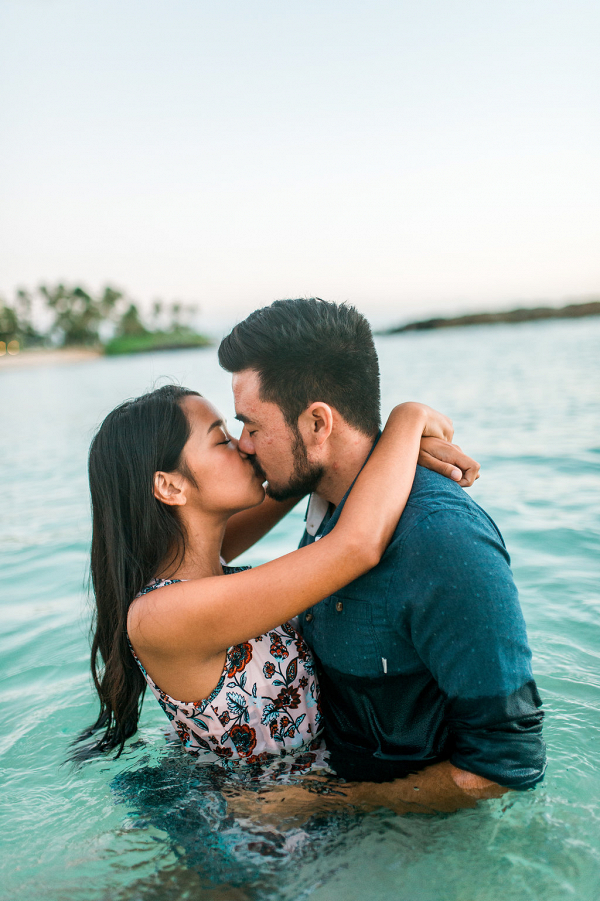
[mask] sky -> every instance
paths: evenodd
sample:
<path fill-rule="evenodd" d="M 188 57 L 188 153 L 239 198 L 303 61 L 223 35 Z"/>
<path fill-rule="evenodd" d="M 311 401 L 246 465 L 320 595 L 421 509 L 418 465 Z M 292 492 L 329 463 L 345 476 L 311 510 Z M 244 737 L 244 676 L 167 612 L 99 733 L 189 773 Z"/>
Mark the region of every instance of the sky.
<path fill-rule="evenodd" d="M 63 281 L 96 289 L 107 283 L 123 288 L 144 308 L 157 298 L 199 303 L 206 324 L 228 323 L 279 297 L 312 296 L 354 303 L 376 323 L 403 321 L 427 315 L 600 295 L 600 3 L 587 0 L 287 0 L 0 0 L 0 293 L 9 298 L 16 287 Z"/>

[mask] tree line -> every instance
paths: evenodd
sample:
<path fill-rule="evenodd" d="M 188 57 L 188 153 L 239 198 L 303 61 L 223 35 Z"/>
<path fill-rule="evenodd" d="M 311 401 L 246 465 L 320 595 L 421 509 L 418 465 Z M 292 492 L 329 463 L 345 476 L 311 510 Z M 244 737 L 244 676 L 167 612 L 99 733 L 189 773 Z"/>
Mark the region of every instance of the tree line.
<path fill-rule="evenodd" d="M 16 341 L 21 348 L 38 346 L 71 347 L 77 346 L 94 347 L 107 346 L 121 340 L 140 343 L 159 336 L 170 339 L 171 346 L 175 343 L 173 339 L 194 336 L 192 323 L 199 306 L 176 301 L 168 303 L 156 300 L 149 315 L 142 317 L 137 305 L 120 290 L 108 285 L 95 294 L 79 286 L 68 286 L 60 283 L 54 286 L 42 285 L 33 291 L 21 288 L 16 290 L 12 303 L 0 297 L 0 340 L 6 345 Z M 45 328 L 39 324 L 43 321 L 47 322 Z"/>

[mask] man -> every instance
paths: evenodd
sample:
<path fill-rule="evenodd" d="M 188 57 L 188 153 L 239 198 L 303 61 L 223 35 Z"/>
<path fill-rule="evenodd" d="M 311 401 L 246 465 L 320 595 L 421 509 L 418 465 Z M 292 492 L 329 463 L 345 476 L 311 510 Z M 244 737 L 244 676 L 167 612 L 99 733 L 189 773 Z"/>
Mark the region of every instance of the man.
<path fill-rule="evenodd" d="M 541 703 L 532 674 L 526 631 L 503 539 L 493 521 L 455 482 L 418 465 L 412 492 L 389 548 L 378 566 L 301 616 L 302 631 L 318 662 L 327 740 L 333 769 L 346 780 L 385 782 L 423 770 L 420 786 L 445 783 L 473 798 L 492 796 L 507 788 L 526 789 L 542 779 L 546 752 L 541 733 Z M 245 425 L 238 445 L 267 480 L 269 496 L 281 501 L 311 492 L 302 546 L 319 539 L 334 527 L 353 483 L 377 439 L 380 426 L 379 366 L 368 322 L 354 308 L 313 299 L 279 301 L 250 315 L 223 340 L 219 349 L 220 364 L 233 375 L 236 416 Z M 458 451 L 448 466 L 450 472 L 461 458 Z M 471 483 L 467 473 L 461 483 Z"/>

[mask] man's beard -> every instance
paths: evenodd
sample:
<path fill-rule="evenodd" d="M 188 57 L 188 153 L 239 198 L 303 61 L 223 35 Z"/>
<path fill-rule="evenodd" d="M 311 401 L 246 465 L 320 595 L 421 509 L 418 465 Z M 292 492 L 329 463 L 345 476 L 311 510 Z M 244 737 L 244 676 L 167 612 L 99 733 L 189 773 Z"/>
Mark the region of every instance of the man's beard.
<path fill-rule="evenodd" d="M 316 490 L 325 470 L 323 466 L 309 463 L 306 447 L 298 430 L 295 436 L 292 452 L 294 463 L 293 472 L 286 486 L 273 487 L 267 480 L 266 494 L 277 501 L 282 501 L 297 497 L 301 497 Z M 264 481 L 267 479 L 265 472 L 254 457 L 249 457 L 257 475 Z"/>

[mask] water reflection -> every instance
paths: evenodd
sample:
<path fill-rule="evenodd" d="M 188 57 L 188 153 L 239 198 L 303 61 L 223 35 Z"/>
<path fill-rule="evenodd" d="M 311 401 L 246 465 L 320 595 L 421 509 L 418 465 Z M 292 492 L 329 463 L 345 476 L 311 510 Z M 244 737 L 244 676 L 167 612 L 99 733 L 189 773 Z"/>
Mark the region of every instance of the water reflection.
<path fill-rule="evenodd" d="M 564 801 L 548 798 L 546 791 L 515 793 L 454 814 L 431 816 L 420 814 L 398 816 L 384 809 L 366 814 L 350 808 L 332 810 L 316 797 L 313 811 L 300 827 L 288 824 L 283 810 L 280 825 L 264 826 L 257 817 L 238 817 L 239 800 L 262 790 L 260 784 L 231 782 L 231 775 L 217 767 L 195 767 L 174 752 L 155 765 L 141 765 L 116 777 L 111 783 L 115 798 L 129 810 L 127 830 L 153 831 L 157 842 L 167 842 L 176 860 L 151 876 L 132 882 L 116 897 L 163 901 L 185 897 L 230 901 L 328 901 L 332 898 L 407 901 L 466 901 L 518 901 L 528 897 L 562 900 L 568 896 L 590 898 L 597 872 L 587 849 L 577 845 Z M 583 895 L 574 895 L 574 886 L 585 887 Z"/>
<path fill-rule="evenodd" d="M 182 758 L 180 751 L 174 750 L 157 764 L 145 765 L 139 760 L 135 768 L 121 773 L 112 780 L 111 788 L 118 803 L 126 805 L 129 811 L 128 829 L 156 830 L 160 840 L 166 840 L 180 866 L 136 884 L 134 896 L 169 898 L 155 892 L 182 890 L 182 883 L 210 890 L 206 897 L 220 898 L 224 889 L 237 889 L 230 898 L 265 898 L 267 892 L 273 892 L 276 898 L 281 889 L 279 877 L 282 871 L 297 868 L 307 857 L 311 859 L 364 819 L 365 814 L 350 807 L 331 809 L 328 795 L 312 794 L 310 810 L 299 825 L 295 825 L 283 802 L 280 817 L 262 817 L 258 795 L 272 789 L 259 780 L 237 776 L 216 765 L 201 766 Z M 198 878 L 182 873 L 182 868 L 196 874 Z M 131 898 L 132 884 L 125 895 Z"/>
<path fill-rule="evenodd" d="M 89 679 L 88 609 L 82 602 L 89 537 L 89 512 L 85 464 L 91 432 L 107 411 L 123 399 L 146 390 L 159 375 L 170 375 L 212 397 L 230 419 L 232 412 L 229 378 L 219 370 L 213 354 L 190 351 L 147 358 L 99 360 L 62 368 L 2 372 L 0 380 L 0 405 L 10 427 L 0 431 L 0 454 L 4 473 L 0 526 L 0 763 L 3 779 L 0 820 L 2 892 L 13 901 L 39 897 L 53 901 L 173 901 L 186 898 L 210 901 L 551 901 L 600 899 L 600 556 L 598 552 L 600 528 L 600 321 L 406 336 L 379 340 L 385 406 L 412 396 L 448 412 L 456 422 L 459 443 L 481 460 L 485 469 L 472 494 L 499 523 L 510 549 L 534 653 L 534 667 L 545 705 L 549 766 L 545 784 L 532 793 L 515 795 L 448 816 L 397 815 L 387 812 L 332 811 L 325 798 L 314 798 L 316 809 L 304 821 L 262 826 L 250 816 L 233 813 L 254 789 L 226 784 L 224 775 L 201 771 L 179 751 L 164 748 L 164 716 L 157 705 L 145 704 L 139 745 L 133 744 L 119 760 L 101 760 L 72 773 L 62 766 L 69 740 L 94 716 L 94 701 Z M 293 548 L 303 527 L 300 508 L 241 562 L 258 563 Z"/>

